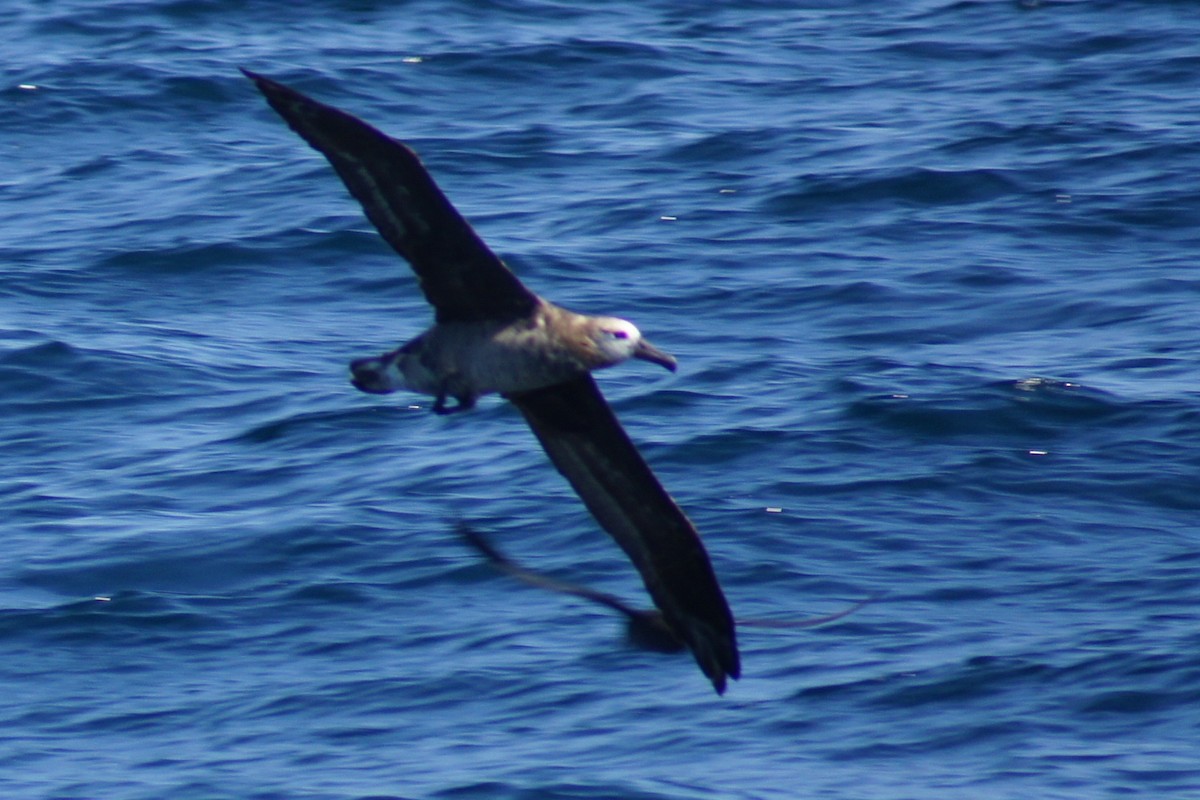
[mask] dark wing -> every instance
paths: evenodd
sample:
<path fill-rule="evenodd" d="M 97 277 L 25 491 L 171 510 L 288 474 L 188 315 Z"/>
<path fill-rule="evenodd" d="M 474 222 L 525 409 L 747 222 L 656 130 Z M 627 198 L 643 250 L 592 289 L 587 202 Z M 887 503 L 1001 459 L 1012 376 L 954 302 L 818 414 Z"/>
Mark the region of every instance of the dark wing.
<path fill-rule="evenodd" d="M 426 298 L 435 307 L 437 322 L 489 320 L 530 315 L 539 301 L 483 242 L 443 194 L 411 149 L 351 115 L 320 103 L 284 85 L 244 69 L 271 105 L 295 132 L 327 158 L 380 234 L 415 270 Z"/>
<path fill-rule="evenodd" d="M 508 397 L 525 417 L 556 467 L 569 481 L 594 517 L 611 534 L 639 570 L 649 594 L 679 637 L 687 643 L 699 665 L 720 694 L 725 690 L 726 677 L 739 678 L 740 670 L 733 619 L 696 528 L 661 485 L 619 423 L 589 373 L 564 383 Z"/>

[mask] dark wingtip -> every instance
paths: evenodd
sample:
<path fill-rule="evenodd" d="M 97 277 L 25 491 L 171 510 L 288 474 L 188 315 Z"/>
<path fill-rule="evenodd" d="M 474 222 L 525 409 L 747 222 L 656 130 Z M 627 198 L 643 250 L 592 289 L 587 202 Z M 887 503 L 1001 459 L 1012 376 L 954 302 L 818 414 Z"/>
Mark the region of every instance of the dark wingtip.
<path fill-rule="evenodd" d="M 250 79 L 259 91 L 274 108 L 275 105 L 275 99 L 281 95 L 286 93 L 287 89 L 281 84 L 260 74 L 239 66 L 238 68 L 246 78 Z"/>
<path fill-rule="evenodd" d="M 272 79 L 248 69 L 239 66 L 238 69 L 249 79 L 254 82 L 259 91 L 270 100 L 274 96 L 290 94 L 294 92 L 284 85 Z"/>
<path fill-rule="evenodd" d="M 697 664 L 712 683 L 715 690 L 719 695 L 723 695 L 727 687 L 727 679 L 739 679 L 741 675 L 740 658 L 732 628 L 727 635 L 718 632 L 706 623 L 695 621 L 690 625 L 684 623 L 682 634 L 692 651 Z"/>
<path fill-rule="evenodd" d="M 723 696 L 727 687 L 727 677 L 736 680 L 740 678 L 740 664 L 735 653 L 732 663 L 728 663 L 717 665 L 709 665 L 713 668 L 711 672 L 706 671 L 717 694 Z"/>
<path fill-rule="evenodd" d="M 261 88 L 266 84 L 273 83 L 268 78 L 246 68 L 239 66 L 238 69 L 244 76 L 252 81 Z"/>

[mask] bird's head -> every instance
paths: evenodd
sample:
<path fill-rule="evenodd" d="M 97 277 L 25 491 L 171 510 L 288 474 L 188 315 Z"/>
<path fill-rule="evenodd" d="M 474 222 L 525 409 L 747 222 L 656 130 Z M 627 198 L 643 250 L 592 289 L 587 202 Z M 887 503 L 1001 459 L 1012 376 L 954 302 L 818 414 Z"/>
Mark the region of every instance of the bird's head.
<path fill-rule="evenodd" d="M 677 363 L 674 357 L 650 344 L 635 325 L 623 319 L 612 317 L 594 318 L 590 336 L 602 362 L 601 366 L 611 366 L 635 358 L 655 363 L 671 371 L 675 371 Z"/>

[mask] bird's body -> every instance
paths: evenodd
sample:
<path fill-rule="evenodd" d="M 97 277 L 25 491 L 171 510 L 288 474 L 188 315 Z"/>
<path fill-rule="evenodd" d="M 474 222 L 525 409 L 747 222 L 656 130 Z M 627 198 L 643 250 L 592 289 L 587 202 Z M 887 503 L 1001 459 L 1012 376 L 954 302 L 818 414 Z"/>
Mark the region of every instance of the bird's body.
<path fill-rule="evenodd" d="M 385 393 L 404 388 L 435 397 L 434 410 L 443 413 L 471 408 L 478 396 L 497 392 L 512 402 L 521 412 L 552 461 L 593 515 L 633 561 L 671 634 L 686 644 L 718 692 L 741 673 L 733 619 L 697 530 L 658 481 L 608 406 L 590 373 L 635 357 L 675 370 L 675 359 L 648 343 L 634 324 L 620 318 L 577 314 L 550 303 L 528 290 L 488 247 L 442 193 L 411 149 L 358 119 L 260 75 L 245 72 L 290 127 L 327 158 L 384 239 L 410 263 L 435 313 L 435 325 L 393 352 L 352 362 L 352 383 L 364 392 Z"/>
<path fill-rule="evenodd" d="M 577 376 L 636 356 L 674 368 L 674 359 L 648 344 L 632 324 L 617 318 L 580 315 L 543 300 L 537 304 L 533 314 L 514 319 L 440 322 L 390 354 L 352 361 L 352 383 L 365 392 L 386 393 L 402 388 L 439 398 L 437 409 L 447 411 L 471 407 L 478 396 L 494 393 L 508 396 L 561 383 Z M 446 397 L 457 398 L 459 405 L 454 408 L 444 407 Z"/>

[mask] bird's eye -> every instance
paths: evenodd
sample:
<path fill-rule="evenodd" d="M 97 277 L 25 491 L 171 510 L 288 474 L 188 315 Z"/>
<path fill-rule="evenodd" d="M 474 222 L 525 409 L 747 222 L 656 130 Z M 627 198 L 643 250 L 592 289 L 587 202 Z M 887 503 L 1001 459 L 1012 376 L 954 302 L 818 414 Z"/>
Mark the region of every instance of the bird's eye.
<path fill-rule="evenodd" d="M 615 330 L 611 332 L 614 338 L 623 340 L 628 338 L 628 332 L 623 330 Z"/>

